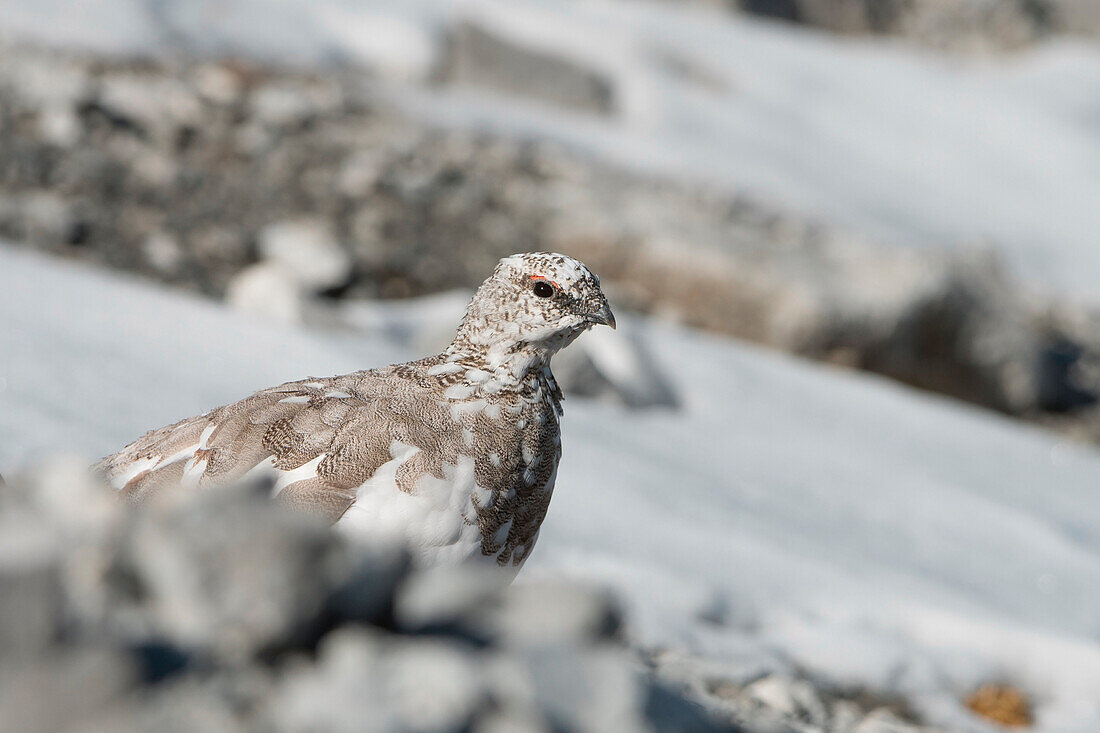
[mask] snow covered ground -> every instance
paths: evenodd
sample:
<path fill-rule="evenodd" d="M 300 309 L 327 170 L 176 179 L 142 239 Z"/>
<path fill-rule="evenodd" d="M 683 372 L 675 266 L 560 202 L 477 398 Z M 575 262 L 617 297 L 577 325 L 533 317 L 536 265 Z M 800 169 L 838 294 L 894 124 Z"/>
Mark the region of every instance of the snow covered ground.
<path fill-rule="evenodd" d="M 936 721 L 982 731 L 957 700 L 985 679 L 1005 679 L 1022 686 L 1038 701 L 1039 730 L 1092 732 L 1100 728 L 1100 454 L 1032 429 L 867 377 L 814 365 L 656 322 L 631 321 L 655 351 L 683 397 L 683 410 L 637 412 L 571 398 L 566 404 L 563 462 L 554 503 L 525 576 L 562 574 L 607 582 L 626 598 L 632 635 L 644 645 L 666 645 L 713 661 L 731 674 L 799 666 L 826 680 L 903 693 Z M 151 428 L 286 379 L 341 372 L 408 358 L 391 331 L 304 333 L 256 322 L 208 301 L 0 245 L 0 469 L 7 473 L 60 448 L 97 457 Z M 396 323 L 457 321 L 455 300 L 441 299 L 436 307 L 387 305 Z"/>
<path fill-rule="evenodd" d="M 168 49 L 250 56 L 287 63 L 353 62 L 377 70 L 393 103 L 441 124 L 472 125 L 555 138 L 629 166 L 747 189 L 791 207 L 893 242 L 915 246 L 988 245 L 1002 250 L 1017 271 L 1036 285 L 1064 289 L 1073 296 L 1096 303 L 1100 250 L 1095 243 L 1100 217 L 1100 112 L 1094 91 L 1100 86 L 1100 49 L 1073 41 L 1058 41 L 1021 55 L 975 61 L 953 60 L 886 41 L 846 39 L 663 3 L 539 0 L 89 0 L 81 2 L 0 0 L 0 33 L 104 51 L 158 53 Z M 441 33 L 464 19 L 522 45 L 569 57 L 611 80 L 618 114 L 607 117 L 574 114 L 481 91 L 425 83 L 442 51 Z"/>

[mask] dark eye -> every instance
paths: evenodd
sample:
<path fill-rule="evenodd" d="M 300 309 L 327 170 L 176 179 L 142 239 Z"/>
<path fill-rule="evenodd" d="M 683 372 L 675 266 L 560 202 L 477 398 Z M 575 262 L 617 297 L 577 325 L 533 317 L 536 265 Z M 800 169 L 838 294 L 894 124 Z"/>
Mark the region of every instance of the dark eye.
<path fill-rule="evenodd" d="M 554 293 L 554 289 L 552 285 L 543 280 L 536 280 L 533 285 L 533 292 L 537 297 L 544 298 L 551 297 Z"/>

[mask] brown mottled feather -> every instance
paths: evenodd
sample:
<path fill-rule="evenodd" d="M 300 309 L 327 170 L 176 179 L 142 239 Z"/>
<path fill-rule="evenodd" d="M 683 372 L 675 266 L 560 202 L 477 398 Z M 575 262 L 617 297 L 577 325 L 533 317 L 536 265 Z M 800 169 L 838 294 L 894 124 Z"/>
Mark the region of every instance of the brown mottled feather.
<path fill-rule="evenodd" d="M 389 447 L 394 439 L 422 449 L 397 469 L 398 488 L 411 493 L 420 475 L 429 474 L 443 479 L 445 463 L 453 463 L 462 453 L 474 455 L 477 483 L 494 489 L 488 502 L 476 503 L 474 521 L 483 535 L 483 554 L 496 556 L 501 564 L 510 563 L 516 547 L 529 545 L 546 512 L 551 493 L 545 489 L 558 458 L 556 399 L 533 402 L 511 392 L 487 397 L 512 424 L 507 429 L 481 412 L 453 420 L 448 406 L 437 397 L 454 380 L 452 375 L 429 376 L 428 368 L 443 361 L 440 356 L 408 364 L 329 378 L 311 378 L 277 386 L 199 416 L 146 434 L 117 454 L 101 461 L 100 468 L 110 475 L 143 458 L 171 455 L 197 442 L 210 424 L 216 425 L 199 457 L 208 461 L 199 486 L 230 482 L 270 457 L 278 470 L 293 470 L 324 454 L 315 477 L 292 483 L 279 493 L 280 501 L 335 522 L 355 501 L 355 489 L 391 458 Z M 181 482 L 186 462 L 178 461 L 153 471 L 143 472 L 126 484 L 122 494 L 132 501 L 144 501 Z M 550 456 L 535 466 L 535 483 L 524 482 L 523 448 L 533 454 Z M 513 525 L 502 543 L 493 538 L 510 517 Z M 532 428 L 517 432 L 513 424 L 523 418 Z M 467 445 L 461 435 L 464 428 L 473 433 L 473 445 Z M 491 452 L 500 457 L 499 468 L 487 458 Z M 324 397 L 333 392 L 350 395 L 346 397 Z M 308 401 L 280 402 L 301 396 Z M 546 429 L 538 428 L 540 413 Z M 522 404 L 518 413 L 508 409 Z"/>
<path fill-rule="evenodd" d="M 558 423 L 561 393 L 549 370 L 549 358 L 597 321 L 615 325 L 596 277 L 578 262 L 557 254 L 533 253 L 504 259 L 471 302 L 454 340 L 444 353 L 414 362 L 332 377 L 289 382 L 145 435 L 97 465 L 130 501 L 144 501 L 189 481 L 201 488 L 234 480 L 267 462 L 285 474 L 318 460 L 315 471 L 304 471 L 277 494 L 282 502 L 336 522 L 355 503 L 359 488 L 390 460 L 395 441 L 418 449 L 399 464 L 394 478 L 396 490 L 414 495 L 423 476 L 447 479 L 461 460 L 472 459 L 477 487 L 461 519 L 478 529 L 482 553 L 503 565 L 521 563 L 529 552 L 549 506 L 556 467 L 561 454 Z M 536 277 L 555 282 L 555 297 L 532 295 L 531 281 Z M 493 388 L 481 387 L 492 374 Z"/>

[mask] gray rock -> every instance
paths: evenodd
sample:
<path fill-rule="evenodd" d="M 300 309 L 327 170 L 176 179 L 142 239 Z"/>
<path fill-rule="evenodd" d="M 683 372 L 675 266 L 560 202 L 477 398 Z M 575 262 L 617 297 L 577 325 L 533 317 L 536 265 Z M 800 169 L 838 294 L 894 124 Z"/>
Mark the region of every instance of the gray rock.
<path fill-rule="evenodd" d="M 457 731 L 466 726 L 482 703 L 485 693 L 478 666 L 469 654 L 451 644 L 426 640 L 398 644 L 381 636 L 360 631 L 347 631 L 328 636 L 323 643 L 318 664 L 314 667 L 301 666 L 289 672 L 271 701 L 266 716 L 271 729 L 288 733 L 323 730 L 335 733 L 407 730 L 414 731 Z"/>
<path fill-rule="evenodd" d="M 34 659 L 18 662 L 5 658 L 0 664 L 0 717 L 6 729 L 23 733 L 50 733 L 88 730 L 92 721 L 107 714 L 120 697 L 130 690 L 135 678 L 135 672 L 126 655 L 117 650 L 87 647 L 72 649 L 57 649 Z"/>
<path fill-rule="evenodd" d="M 299 80 L 288 78 L 263 85 L 254 91 L 250 99 L 250 109 L 253 116 L 265 124 L 273 126 L 287 126 L 298 125 L 322 115 L 329 114 L 338 109 L 342 102 L 340 90 L 331 84 L 318 82 L 314 80 Z"/>
<path fill-rule="evenodd" d="M 339 190 L 342 195 L 353 198 L 358 198 L 368 195 L 375 187 L 383 175 L 388 156 L 387 151 L 374 148 L 369 148 L 355 152 L 342 163 L 339 173 Z M 363 228 L 362 234 L 370 235 L 370 224 L 365 221 L 358 226 Z M 373 209 L 365 209 L 361 211 L 370 213 Z"/>
<path fill-rule="evenodd" d="M 616 332 L 606 329 L 593 330 L 583 335 L 573 347 L 558 354 L 555 359 L 554 376 L 567 394 L 604 399 L 637 409 L 657 407 L 675 408 L 679 405 L 676 392 L 646 344 L 630 324 L 622 324 Z"/>
<path fill-rule="evenodd" d="M 92 93 L 92 71 L 85 65 L 64 54 L 50 53 L 34 54 L 34 63 L 27 64 L 27 56 L 13 48 L 9 44 L 0 40 L 0 86 L 9 87 L 13 96 L 20 104 L 32 108 L 57 110 L 74 109 Z"/>
<path fill-rule="evenodd" d="M 872 712 L 856 727 L 854 733 L 920 733 L 922 728 L 902 720 L 892 713 L 883 709 Z"/>
<path fill-rule="evenodd" d="M 490 568 L 433 569 L 417 574 L 402 587 L 397 597 L 396 610 L 399 625 L 410 630 L 449 629 L 479 644 L 491 639 L 500 646 L 517 648 L 581 646 L 616 640 L 621 623 L 621 614 L 613 598 L 604 590 L 570 583 L 550 581 L 523 583 L 508 589 L 507 579 Z"/>
<path fill-rule="evenodd" d="M 190 76 L 191 83 L 201 97 L 211 102 L 222 105 L 228 105 L 238 101 L 243 92 L 242 75 L 230 69 L 225 65 L 215 64 L 200 64 Z"/>
<path fill-rule="evenodd" d="M 159 230 L 150 234 L 145 240 L 142 248 L 145 259 L 156 271 L 168 275 L 176 272 L 183 260 L 183 252 L 177 238 L 165 231 Z"/>
<path fill-rule="evenodd" d="M 746 695 L 755 701 L 792 719 L 811 724 L 820 728 L 827 724 L 828 714 L 826 707 L 812 686 L 803 680 L 796 680 L 778 675 L 771 675 L 750 685 L 745 691 Z"/>
<path fill-rule="evenodd" d="M 104 578 L 108 599 L 105 622 L 136 642 L 159 639 L 236 663 L 275 645 L 288 643 L 307 630 L 322 609 L 329 581 L 325 572 L 343 561 L 335 552 L 326 527 L 312 518 L 292 513 L 269 501 L 252 499 L 250 486 L 238 490 L 217 492 L 202 502 L 186 501 L 176 506 L 153 507 L 135 514 L 119 539 L 118 547 Z"/>
<path fill-rule="evenodd" d="M 90 479 L 85 462 L 76 457 L 53 459 L 37 465 L 22 475 L 17 475 L 12 485 L 0 497 L 0 512 L 9 517 L 20 517 L 24 526 L 43 542 L 57 540 L 96 541 L 115 527 L 122 515 L 122 510 L 113 491 Z M 4 536 L 14 540 L 21 535 L 9 533 Z"/>
<path fill-rule="evenodd" d="M 510 711 L 494 712 L 490 713 L 480 720 L 474 729 L 475 733 L 552 733 L 553 730 L 548 723 L 535 715 L 525 714 L 509 710 Z"/>
<path fill-rule="evenodd" d="M 0 720 L 19 731 L 391 731 L 614 730 L 727 731 L 676 690 L 657 684 L 614 635 L 619 617 L 606 593 L 561 582 L 508 587 L 485 572 L 440 569 L 411 579 L 407 554 L 353 546 L 316 521 L 275 505 L 264 486 L 225 487 L 198 493 L 165 494 L 141 508 L 98 510 L 106 489 L 79 472 L 54 469 L 19 478 L 0 494 Z"/>
<path fill-rule="evenodd" d="M 864 711 L 855 703 L 845 700 L 837 700 L 832 703 L 832 717 L 830 721 L 829 730 L 834 733 L 852 733 L 864 717 Z"/>
<path fill-rule="evenodd" d="M 172 141 L 177 130 L 182 127 L 196 127 L 203 123 L 203 106 L 191 88 L 181 79 L 138 73 L 120 73 L 100 78 L 95 103 L 109 116 L 140 134 L 150 134 Z"/>
<path fill-rule="evenodd" d="M 31 239 L 44 241 L 51 244 L 64 243 L 68 240 L 75 224 L 75 217 L 71 203 L 62 196 L 52 192 L 41 191 L 28 194 L 19 198 L 15 204 L 21 211 L 23 216 L 23 236 Z"/>
<path fill-rule="evenodd" d="M 865 0 L 741 0 L 741 8 L 753 14 L 827 28 L 835 32 L 854 33 L 885 30 L 893 17 L 898 13 L 901 3 L 891 0 L 881 0 L 877 3 L 870 3 Z"/>
<path fill-rule="evenodd" d="M 442 80 L 446 83 L 481 87 L 519 96 L 536 98 L 540 101 L 567 108 L 604 114 L 614 113 L 616 104 L 614 80 L 599 70 L 580 66 L 575 59 L 569 59 L 516 42 L 476 22 L 467 20 L 460 23 L 450 31 L 445 57 L 439 66 Z"/>
<path fill-rule="evenodd" d="M 623 663 L 621 656 L 612 649 L 581 650 L 556 647 L 528 651 L 523 658 L 535 697 L 534 704 L 552 725 L 561 730 L 590 731 L 644 730 L 642 710 L 644 704 L 643 691 L 637 683 L 636 673 Z"/>
<path fill-rule="evenodd" d="M 808 25 L 846 34 L 879 33 L 895 34 L 937 47 L 960 51 L 985 53 L 1016 49 L 1037 42 L 1055 33 L 1070 33 L 1096 36 L 1100 31 L 1100 7 L 1089 0 L 1005 0 L 998 2 L 983 0 L 734 0 L 727 4 L 754 14 Z"/>
<path fill-rule="evenodd" d="M 523 583 L 512 588 L 490 622 L 497 630 L 497 636 L 502 644 L 523 647 L 556 647 L 588 644 L 615 638 L 621 626 L 621 614 L 614 598 L 607 592 L 597 588 L 589 588 L 573 583 L 544 581 L 537 583 Z"/>
<path fill-rule="evenodd" d="M 136 700 L 121 700 L 108 707 L 106 713 L 91 720 L 83 721 L 78 729 L 84 733 L 193 733 L 197 731 L 209 731 L 219 733 L 237 733 L 252 730 L 233 707 L 234 700 L 215 682 L 185 679 L 161 684 Z"/>
<path fill-rule="evenodd" d="M 38 116 L 38 129 L 44 141 L 48 144 L 63 148 L 72 148 L 79 142 L 82 131 L 81 123 L 74 109 L 69 106 L 57 105 L 42 108 Z"/>
<path fill-rule="evenodd" d="M 60 609 L 64 591 L 60 572 L 52 545 L 37 538 L 19 537 L 20 528 L 0 525 L 6 536 L 0 543 L 0 588 L 4 589 L 0 597 L 0 658 L 11 660 L 42 652 L 49 647 L 62 627 Z"/>
<path fill-rule="evenodd" d="M 286 325 L 299 325 L 305 322 L 309 308 L 309 297 L 292 271 L 281 262 L 265 262 L 250 266 L 232 277 L 226 291 L 226 303 L 235 310 Z"/>
<path fill-rule="evenodd" d="M 413 629 L 444 628 L 451 627 L 484 638 L 490 635 L 490 621 L 484 617 L 486 607 L 499 602 L 500 596 L 507 584 L 507 579 L 492 568 L 474 566 L 459 568 L 432 568 L 424 570 L 408 580 L 398 591 L 395 607 L 398 622 L 402 628 Z"/>
<path fill-rule="evenodd" d="M 270 262 L 278 263 L 307 290 L 317 292 L 345 285 L 352 275 L 352 263 L 348 254 L 339 245 L 327 221 L 314 218 L 275 222 L 259 232 L 259 250 L 262 257 Z"/>
<path fill-rule="evenodd" d="M 1100 36 L 1100 5 L 1090 0 L 1054 0 L 1050 6 L 1050 14 L 1056 26 L 1069 32 L 1092 36 Z"/>

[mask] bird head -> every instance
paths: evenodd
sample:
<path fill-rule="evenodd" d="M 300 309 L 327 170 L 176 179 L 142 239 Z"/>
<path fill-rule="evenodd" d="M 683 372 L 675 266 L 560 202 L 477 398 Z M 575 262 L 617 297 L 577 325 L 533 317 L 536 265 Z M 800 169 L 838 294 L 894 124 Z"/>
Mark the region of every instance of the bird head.
<path fill-rule="evenodd" d="M 537 252 L 512 255 L 501 260 L 492 274 L 480 287 L 469 304 L 452 349 L 474 351 L 484 354 L 491 367 L 519 352 L 530 353 L 534 358 L 547 359 L 593 325 L 607 325 L 615 329 L 615 318 L 601 289 L 599 278 L 580 261 L 562 254 Z"/>

